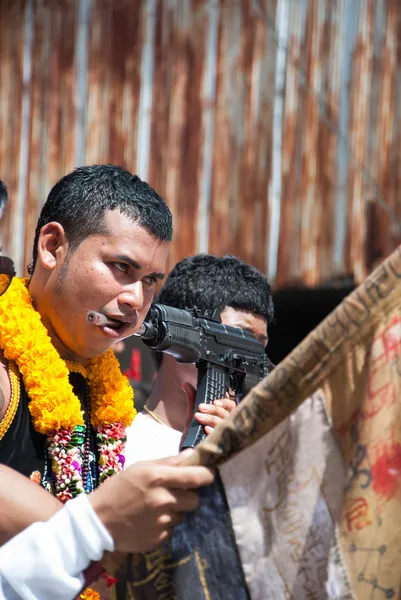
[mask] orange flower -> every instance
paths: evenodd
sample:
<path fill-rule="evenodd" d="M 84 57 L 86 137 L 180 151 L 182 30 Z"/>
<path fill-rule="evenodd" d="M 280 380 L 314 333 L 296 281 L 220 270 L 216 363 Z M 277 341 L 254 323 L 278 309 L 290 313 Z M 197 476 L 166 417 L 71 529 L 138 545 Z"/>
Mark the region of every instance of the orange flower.
<path fill-rule="evenodd" d="M 69 453 L 70 464 L 64 465 L 63 453 L 72 438 L 75 427 L 84 425 L 83 414 L 80 402 L 69 382 L 69 368 L 76 371 L 78 366 L 73 367 L 62 359 L 53 345 L 38 312 L 34 309 L 28 289 L 28 280 L 14 278 L 6 293 L 0 297 L 0 345 L 6 358 L 16 363 L 23 378 L 25 388 L 30 400 L 29 408 L 35 430 L 46 435 L 50 461 L 53 467 L 55 495 L 63 502 L 84 491 L 80 462 L 81 448 L 74 446 L 74 457 Z M 111 349 L 103 355 L 89 361 L 86 366 L 79 365 L 78 371 L 88 380 L 91 424 L 99 432 L 100 442 L 98 442 L 100 482 L 124 467 L 124 445 L 108 441 L 115 439 L 100 429 L 115 426 L 115 433 L 120 432 L 122 441 L 125 427 L 131 424 L 136 414 L 133 402 L 133 391 L 126 377 L 122 375 L 118 361 Z M 80 598 L 99 599 L 98 593 L 88 588 Z"/>
<path fill-rule="evenodd" d="M 80 599 L 85 600 L 100 600 L 101 598 L 99 593 L 91 588 L 87 588 L 79 597 Z"/>
<path fill-rule="evenodd" d="M 5 294 L 0 297 L 0 345 L 7 359 L 15 361 L 22 375 L 30 401 L 29 406 L 35 430 L 43 434 L 49 434 L 59 429 L 72 430 L 83 423 L 80 401 L 74 393 L 68 379 L 69 372 L 66 364 L 52 344 L 46 329 L 42 323 L 39 315 L 32 306 L 32 301 L 27 288 L 28 280 L 14 278 Z M 102 356 L 88 361 L 87 371 L 91 408 L 91 421 L 94 428 L 104 425 L 110 425 L 117 422 L 127 426 L 131 424 L 136 414 L 133 402 L 133 391 L 127 378 L 122 375 L 118 361 L 111 349 Z M 85 367 L 81 369 L 85 375 Z"/>

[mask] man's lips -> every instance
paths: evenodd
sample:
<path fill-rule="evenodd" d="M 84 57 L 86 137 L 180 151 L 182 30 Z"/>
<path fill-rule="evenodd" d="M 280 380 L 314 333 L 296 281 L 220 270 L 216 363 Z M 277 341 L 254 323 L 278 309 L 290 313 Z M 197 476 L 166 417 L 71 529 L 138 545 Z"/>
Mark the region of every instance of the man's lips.
<path fill-rule="evenodd" d="M 100 326 L 101 331 L 108 336 L 116 340 L 126 337 L 128 330 L 132 328 L 132 323 L 124 323 L 118 322 L 120 325 L 116 326 L 117 321 L 113 321 L 113 325 L 109 324 L 104 325 Z"/>
<path fill-rule="evenodd" d="M 121 323 L 125 325 L 131 326 L 136 324 L 137 320 L 138 320 L 136 316 L 134 317 L 129 318 L 124 316 L 125 315 L 105 315 L 106 317 L 107 322 L 104 324 L 110 325 L 117 324 L 117 325 Z"/>

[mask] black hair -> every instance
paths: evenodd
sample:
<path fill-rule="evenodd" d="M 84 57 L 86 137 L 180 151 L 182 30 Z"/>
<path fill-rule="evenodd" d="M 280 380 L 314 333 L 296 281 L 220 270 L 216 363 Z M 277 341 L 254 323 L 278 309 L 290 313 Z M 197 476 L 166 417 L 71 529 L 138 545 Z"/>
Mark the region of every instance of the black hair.
<path fill-rule="evenodd" d="M 1 179 L 0 181 L 0 219 L 2 218 L 8 199 L 8 193 L 7 188 L 3 181 Z"/>
<path fill-rule="evenodd" d="M 274 320 L 274 312 L 271 288 L 265 276 L 254 267 L 231 255 L 227 255 L 221 258 L 207 254 L 202 254 L 185 258 L 176 265 L 169 274 L 157 298 L 156 302 L 181 309 L 196 308 L 203 312 L 207 310 L 217 310 L 222 311 L 227 307 L 251 312 L 265 319 L 268 325 Z M 162 353 L 155 353 L 156 364 L 160 368 Z"/>
<path fill-rule="evenodd" d="M 79 167 L 60 179 L 51 190 L 40 214 L 35 234 L 32 263 L 27 270 L 32 274 L 36 264 L 38 240 L 41 228 L 52 220 L 63 225 L 70 250 L 74 250 L 85 238 L 95 234 L 108 234 L 103 218 L 106 211 L 117 209 L 157 238 L 163 241 L 172 241 L 172 215 L 166 203 L 153 189 L 150 185 L 123 167 L 108 164 Z"/>

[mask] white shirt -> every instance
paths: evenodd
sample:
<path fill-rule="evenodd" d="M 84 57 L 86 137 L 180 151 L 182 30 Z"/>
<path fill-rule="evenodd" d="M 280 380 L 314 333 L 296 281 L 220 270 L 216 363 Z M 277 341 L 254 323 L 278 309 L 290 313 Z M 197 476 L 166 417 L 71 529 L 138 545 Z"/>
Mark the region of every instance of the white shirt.
<path fill-rule="evenodd" d="M 73 600 L 84 586 L 83 572 L 92 561 L 100 560 L 106 550 L 111 551 L 115 548 L 113 540 L 97 516 L 85 494 L 81 495 L 66 503 L 65 507 L 47 521 L 33 524 L 0 548 L 0 600 Z M 139 413 L 131 426 L 127 430 L 126 467 L 141 460 L 157 459 L 178 454 L 182 437 L 182 433 L 158 422 L 149 416 Z"/>
<path fill-rule="evenodd" d="M 78 595 L 84 584 L 83 572 L 91 562 L 100 560 L 105 551 L 114 551 L 114 543 L 110 535 L 99 519 L 85 494 L 81 494 L 76 498 L 67 502 L 63 508 L 47 521 L 34 523 L 0 548 L 0 600 L 72 600 Z"/>
<path fill-rule="evenodd" d="M 149 415 L 142 413 L 138 413 L 132 424 L 126 429 L 127 437 L 127 442 L 125 451 L 126 467 L 140 461 L 158 459 L 179 454 L 180 444 L 183 433 L 158 422 Z"/>

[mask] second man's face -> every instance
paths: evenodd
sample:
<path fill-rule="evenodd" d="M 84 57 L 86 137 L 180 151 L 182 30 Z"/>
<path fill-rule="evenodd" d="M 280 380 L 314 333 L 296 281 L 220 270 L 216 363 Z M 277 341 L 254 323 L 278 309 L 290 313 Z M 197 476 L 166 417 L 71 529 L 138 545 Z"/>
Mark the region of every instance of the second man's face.
<path fill-rule="evenodd" d="M 230 307 L 226 307 L 221 313 L 221 317 L 222 323 L 226 325 L 243 329 L 253 334 L 256 339 L 266 347 L 268 342 L 267 321 L 262 317 L 251 312 Z"/>
<path fill-rule="evenodd" d="M 251 312 L 232 308 L 227 306 L 220 314 L 222 322 L 225 325 L 243 329 L 251 333 L 264 347 L 268 344 L 267 322 L 264 318 Z M 176 366 L 180 378 L 190 384 L 195 390 L 197 386 L 197 372 L 195 364 L 181 364 Z"/>

